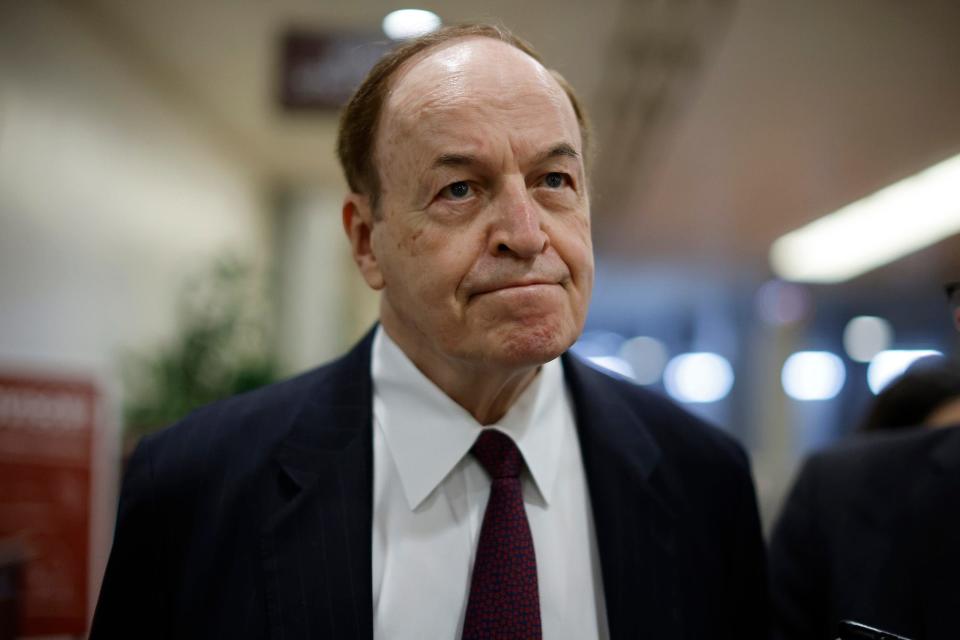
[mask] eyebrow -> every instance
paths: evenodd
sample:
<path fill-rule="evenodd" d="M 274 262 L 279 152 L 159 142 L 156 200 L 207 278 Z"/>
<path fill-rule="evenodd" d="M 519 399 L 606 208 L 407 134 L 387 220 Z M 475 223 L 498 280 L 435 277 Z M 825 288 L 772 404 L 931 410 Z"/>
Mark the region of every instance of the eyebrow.
<path fill-rule="evenodd" d="M 468 154 L 448 153 L 439 155 L 434 161 L 432 167 L 435 168 L 458 167 L 470 166 L 481 164 L 481 160 L 476 156 Z M 560 143 L 537 155 L 533 164 L 539 164 L 549 159 L 560 157 L 567 157 L 579 160 L 581 155 L 568 143 Z"/>
<path fill-rule="evenodd" d="M 451 153 L 439 155 L 433 163 L 433 168 L 456 167 L 469 166 L 479 164 L 479 159 L 474 156 L 466 154 L 458 154 Z"/>
<path fill-rule="evenodd" d="M 567 157 L 578 160 L 580 159 L 580 155 L 569 143 L 559 143 L 543 153 L 539 154 L 535 162 L 536 165 L 543 162 L 546 160 L 559 157 Z"/>

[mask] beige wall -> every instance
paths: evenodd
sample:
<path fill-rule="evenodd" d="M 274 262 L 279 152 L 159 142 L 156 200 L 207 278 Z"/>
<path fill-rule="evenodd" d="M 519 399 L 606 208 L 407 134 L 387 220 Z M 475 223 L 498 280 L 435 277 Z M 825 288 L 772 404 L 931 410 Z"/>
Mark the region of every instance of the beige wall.
<path fill-rule="evenodd" d="M 355 342 L 367 331 L 378 314 L 378 297 L 366 285 L 355 266 L 341 220 L 342 191 L 330 188 L 302 188 L 288 194 L 282 208 L 277 212 L 276 237 L 277 273 L 277 354 L 282 372 L 288 374 L 299 372 L 336 357 Z"/>
<path fill-rule="evenodd" d="M 268 219 L 256 181 L 241 159 L 233 157 L 186 104 L 155 86 L 67 3 L 35 0 L 28 2 L 0 2 L 0 318 L 0 362 L 63 366 L 75 370 L 109 371 L 122 347 L 147 347 L 172 332 L 175 296 L 183 277 L 227 249 L 265 263 L 270 243 Z"/>

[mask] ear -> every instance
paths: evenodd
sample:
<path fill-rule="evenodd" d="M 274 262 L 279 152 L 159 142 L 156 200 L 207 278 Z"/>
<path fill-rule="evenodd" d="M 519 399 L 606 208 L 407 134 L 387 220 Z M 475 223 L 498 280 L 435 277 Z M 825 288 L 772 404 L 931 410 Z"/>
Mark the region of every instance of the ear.
<path fill-rule="evenodd" d="M 368 286 L 375 290 L 381 290 L 384 285 L 384 281 L 377 258 L 373 250 L 372 237 L 374 221 L 369 197 L 361 194 L 350 193 L 345 197 L 342 209 L 342 219 L 344 228 L 350 243 L 354 260 Z"/>

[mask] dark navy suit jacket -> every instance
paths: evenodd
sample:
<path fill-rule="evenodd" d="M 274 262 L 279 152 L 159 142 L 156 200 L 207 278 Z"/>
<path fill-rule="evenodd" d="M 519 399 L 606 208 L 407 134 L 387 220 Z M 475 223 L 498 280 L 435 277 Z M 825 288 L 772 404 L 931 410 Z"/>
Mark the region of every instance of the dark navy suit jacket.
<path fill-rule="evenodd" d="M 787 640 L 834 639 L 839 620 L 850 619 L 918 640 L 954 640 L 960 637 L 960 427 L 933 430 L 917 429 L 856 439 L 812 456 L 803 467 L 787 501 L 771 540 L 771 580 L 778 637 Z"/>
<path fill-rule="evenodd" d="M 343 358 L 293 379 L 201 409 L 173 427 L 144 439 L 129 462 L 121 495 L 116 535 L 93 624 L 91 639 L 131 638 L 212 639 L 268 638 L 278 640 L 372 638 L 372 388 L 370 365 L 371 335 Z M 754 491 L 746 455 L 730 438 L 658 396 L 597 371 L 566 354 L 563 365 L 575 412 L 596 529 L 611 638 L 746 640 L 767 637 L 767 610 L 764 553 Z"/>

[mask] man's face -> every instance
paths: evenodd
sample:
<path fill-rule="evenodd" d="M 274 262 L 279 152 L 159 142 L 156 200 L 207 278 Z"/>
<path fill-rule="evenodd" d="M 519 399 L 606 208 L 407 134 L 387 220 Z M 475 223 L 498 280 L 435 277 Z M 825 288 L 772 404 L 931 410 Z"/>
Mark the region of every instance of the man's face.
<path fill-rule="evenodd" d="M 544 363 L 566 350 L 581 332 L 592 288 L 593 268 L 589 207 L 580 130 L 569 100 L 547 71 L 527 55 L 497 40 L 480 38 L 455 41 L 411 60 L 394 79 L 379 125 L 375 156 L 381 183 L 378 214 L 369 239 L 373 261 L 363 273 L 372 286 L 383 289 L 380 318 L 386 330 L 419 365 L 518 368 Z"/>

